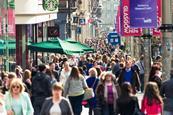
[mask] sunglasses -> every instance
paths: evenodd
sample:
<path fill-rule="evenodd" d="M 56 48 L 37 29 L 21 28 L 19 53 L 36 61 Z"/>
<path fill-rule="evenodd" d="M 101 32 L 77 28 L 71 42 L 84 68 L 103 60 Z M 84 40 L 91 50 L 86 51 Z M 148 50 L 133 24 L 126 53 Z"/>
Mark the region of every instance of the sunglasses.
<path fill-rule="evenodd" d="M 12 88 L 16 88 L 19 89 L 21 87 L 17 85 L 13 85 L 15 86 L 12 86 Z"/>

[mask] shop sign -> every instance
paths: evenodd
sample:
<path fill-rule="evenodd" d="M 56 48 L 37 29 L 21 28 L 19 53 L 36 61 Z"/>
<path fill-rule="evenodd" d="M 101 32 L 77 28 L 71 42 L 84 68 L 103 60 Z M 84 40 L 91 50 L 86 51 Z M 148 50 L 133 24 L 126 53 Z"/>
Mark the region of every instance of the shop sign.
<path fill-rule="evenodd" d="M 54 26 L 52 27 L 48 27 L 47 30 L 48 37 L 59 37 L 59 26 L 55 26 L 57 27 Z"/>
<path fill-rule="evenodd" d="M 44 10 L 53 11 L 57 10 L 59 4 L 59 0 L 43 0 L 43 8 Z"/>

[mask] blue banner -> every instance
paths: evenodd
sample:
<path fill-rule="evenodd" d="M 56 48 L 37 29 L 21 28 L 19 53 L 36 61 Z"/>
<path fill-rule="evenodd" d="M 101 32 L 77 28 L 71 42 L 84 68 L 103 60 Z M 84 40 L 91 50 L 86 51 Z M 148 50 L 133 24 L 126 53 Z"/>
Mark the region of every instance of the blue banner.
<path fill-rule="evenodd" d="M 157 26 L 157 0 L 130 0 L 130 27 L 137 28 L 156 28 Z"/>
<path fill-rule="evenodd" d="M 115 45 L 119 44 L 120 46 L 120 35 L 119 37 L 118 33 L 112 32 L 110 33 L 108 33 L 107 38 L 108 39 L 108 43 L 112 43 L 110 44 Z"/>

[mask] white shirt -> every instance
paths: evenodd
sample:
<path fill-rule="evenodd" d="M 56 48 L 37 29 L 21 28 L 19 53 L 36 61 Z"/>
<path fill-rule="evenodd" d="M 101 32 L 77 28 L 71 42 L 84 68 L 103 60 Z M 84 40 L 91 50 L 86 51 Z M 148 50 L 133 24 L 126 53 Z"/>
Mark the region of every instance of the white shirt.
<path fill-rule="evenodd" d="M 59 104 L 61 102 L 58 102 L 54 103 L 50 110 L 50 115 L 61 115 L 61 110 Z"/>

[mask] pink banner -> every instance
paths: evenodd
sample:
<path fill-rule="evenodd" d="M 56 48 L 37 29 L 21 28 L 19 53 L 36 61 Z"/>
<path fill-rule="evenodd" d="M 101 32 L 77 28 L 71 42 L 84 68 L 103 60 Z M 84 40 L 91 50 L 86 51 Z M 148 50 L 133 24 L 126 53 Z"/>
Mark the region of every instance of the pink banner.
<path fill-rule="evenodd" d="M 14 38 L 15 34 L 15 10 L 11 8 L 8 8 L 8 34 L 9 36 L 13 36 Z"/>
<path fill-rule="evenodd" d="M 130 28 L 130 13 L 129 0 L 121 0 L 121 17 L 120 15 L 121 21 L 120 19 L 121 23 L 121 35 L 124 36 L 141 36 L 142 34 L 142 29 L 140 28 Z"/>
<path fill-rule="evenodd" d="M 2 17 L 0 15 L 0 36 L 2 36 Z"/>
<path fill-rule="evenodd" d="M 162 0 L 157 0 L 157 27 L 160 27 L 161 26 L 162 14 Z M 152 35 L 157 36 L 161 36 L 162 35 L 161 31 L 157 28 L 153 28 L 155 29 L 152 29 Z"/>

